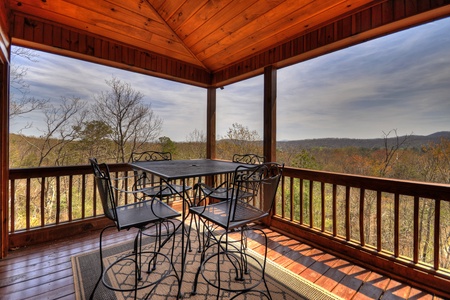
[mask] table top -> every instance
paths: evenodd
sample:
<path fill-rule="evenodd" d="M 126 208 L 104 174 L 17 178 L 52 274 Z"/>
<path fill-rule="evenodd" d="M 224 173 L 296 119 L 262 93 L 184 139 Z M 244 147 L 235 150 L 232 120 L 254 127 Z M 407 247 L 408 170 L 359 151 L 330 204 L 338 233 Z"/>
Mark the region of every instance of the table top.
<path fill-rule="evenodd" d="M 233 162 L 207 159 L 198 159 L 194 160 L 177 160 L 155 161 L 143 161 L 130 163 L 130 166 L 137 169 L 157 175 L 166 180 L 171 180 L 220 174 L 230 173 L 234 172 L 237 167 L 241 165 L 244 166 L 251 166 L 245 164 Z"/>

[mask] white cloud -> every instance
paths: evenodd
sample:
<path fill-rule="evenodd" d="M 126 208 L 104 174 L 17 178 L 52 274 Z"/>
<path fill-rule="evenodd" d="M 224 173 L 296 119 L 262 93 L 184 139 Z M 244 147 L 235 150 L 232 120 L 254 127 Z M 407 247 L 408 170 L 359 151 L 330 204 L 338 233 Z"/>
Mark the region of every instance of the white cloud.
<path fill-rule="evenodd" d="M 279 110 L 278 139 L 297 139 L 327 137 L 378 137 L 385 131 L 396 129 L 402 134 L 430 134 L 437 131 L 450 129 L 450 60 L 450 38 L 447 33 L 450 28 L 450 18 L 372 41 L 302 63 L 279 71 L 278 104 Z"/>

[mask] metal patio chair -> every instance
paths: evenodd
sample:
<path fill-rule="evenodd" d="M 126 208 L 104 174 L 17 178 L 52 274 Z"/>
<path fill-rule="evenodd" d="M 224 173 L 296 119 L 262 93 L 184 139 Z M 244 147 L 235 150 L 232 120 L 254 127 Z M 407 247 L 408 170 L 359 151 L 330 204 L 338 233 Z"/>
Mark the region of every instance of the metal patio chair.
<path fill-rule="evenodd" d="M 89 158 L 95 176 L 95 180 L 101 200 L 103 209 L 105 216 L 114 222 L 114 224 L 106 227 L 100 232 L 99 249 L 100 255 L 101 273 L 91 294 L 89 299 L 94 299 L 95 292 L 100 282 L 107 288 L 114 291 L 129 292 L 134 292 L 134 299 L 136 299 L 137 291 L 142 289 L 149 288 L 148 297 L 161 281 L 173 275 L 179 284 L 179 277 L 173 265 L 173 251 L 175 243 L 175 236 L 165 236 L 164 241 L 161 241 L 162 236 L 157 234 L 153 252 L 146 249 L 142 251 L 143 235 L 143 231 L 155 227 L 157 233 L 161 233 L 161 225 L 163 222 L 175 228 L 175 223 L 171 220 L 180 216 L 180 213 L 170 207 L 156 196 L 149 198 L 141 198 L 142 193 L 118 188 L 118 186 L 126 180 L 130 180 L 130 177 L 116 178 L 111 178 L 108 166 L 105 164 L 99 164 L 95 158 Z M 119 258 L 108 266 L 104 266 L 103 257 L 102 240 L 104 232 L 108 229 L 114 227 L 119 231 L 134 228 L 138 229 L 131 251 L 127 254 Z M 134 277 L 134 282 L 132 285 L 128 282 L 114 287 L 107 278 L 113 275 L 113 267 L 120 267 L 125 263 L 130 263 L 134 264 L 134 273 L 129 275 Z M 147 273 L 154 271 L 158 260 L 158 267 L 164 266 L 165 268 L 157 280 L 150 282 L 145 282 L 141 279 L 144 266 L 143 260 L 143 255 L 146 256 Z M 133 196 L 140 201 L 124 205 L 119 205 L 117 195 L 126 194 Z M 172 239 L 172 247 L 169 254 L 159 253 L 159 249 Z"/>
<path fill-rule="evenodd" d="M 201 274 L 207 283 L 218 289 L 217 300 L 222 291 L 237 293 L 231 299 L 246 293 L 257 293 L 271 299 L 265 278 L 265 271 L 267 252 L 267 237 L 263 230 L 254 226 L 256 222 L 268 216 L 273 206 L 282 172 L 284 166 L 276 163 L 264 163 L 256 166 L 238 166 L 234 173 L 233 188 L 230 197 L 226 200 L 210 204 L 204 196 L 204 204 L 190 207 L 190 213 L 199 218 L 202 225 L 202 248 L 201 261 L 194 281 L 193 294 L 196 293 L 198 279 Z M 264 240 L 263 244 L 265 248 L 264 257 L 261 262 L 254 254 L 247 252 L 247 234 L 249 230 L 260 232 Z M 257 207 L 242 199 L 239 193 L 252 193 L 255 198 L 260 188 L 267 202 L 260 202 L 262 207 Z M 253 262 L 254 268 L 250 271 L 249 262 Z M 265 290 L 256 288 L 263 283 Z M 229 236 L 238 236 L 233 239 Z M 232 273 L 234 277 L 228 276 Z"/>
<path fill-rule="evenodd" d="M 232 192 L 233 186 L 232 178 L 229 178 L 223 182 L 219 185 L 215 187 L 211 187 L 210 185 L 203 183 L 199 183 L 193 188 L 200 189 L 203 194 L 207 197 L 215 199 L 221 201 L 225 200 L 229 198 Z M 232 161 L 235 162 L 244 164 L 255 165 L 261 164 L 265 162 L 265 157 L 254 154 L 234 154 Z M 253 196 L 253 192 L 246 192 L 244 191 L 238 194 L 242 198 L 247 198 Z"/>

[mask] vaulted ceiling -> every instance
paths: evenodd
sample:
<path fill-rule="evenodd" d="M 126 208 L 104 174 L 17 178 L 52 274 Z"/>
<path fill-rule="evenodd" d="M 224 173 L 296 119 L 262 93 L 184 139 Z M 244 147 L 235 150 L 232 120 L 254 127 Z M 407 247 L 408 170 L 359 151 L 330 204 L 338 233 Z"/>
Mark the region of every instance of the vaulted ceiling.
<path fill-rule="evenodd" d="M 450 14 L 449 1 L 443 0 L 272 0 L 118 0 L 8 0 L 13 40 L 15 44 L 52 52 L 202 86 L 219 86 L 260 73 L 265 66 L 272 65 L 280 67 L 301 61 L 305 59 L 404 28 L 446 16 Z"/>

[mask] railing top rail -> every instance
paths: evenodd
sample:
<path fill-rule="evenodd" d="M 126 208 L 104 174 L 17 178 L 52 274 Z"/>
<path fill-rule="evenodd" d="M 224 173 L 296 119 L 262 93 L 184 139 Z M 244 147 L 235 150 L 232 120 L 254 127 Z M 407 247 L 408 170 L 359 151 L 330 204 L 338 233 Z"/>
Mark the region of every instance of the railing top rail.
<path fill-rule="evenodd" d="M 299 178 L 308 180 L 358 188 L 363 188 L 367 190 L 371 190 L 404 195 L 411 196 L 416 196 L 426 198 L 450 201 L 450 184 L 433 183 L 386 178 L 371 177 L 367 176 L 346 174 L 321 171 L 308 170 L 289 167 L 290 168 L 285 168 L 283 175 L 287 177 Z"/>
<path fill-rule="evenodd" d="M 11 180 L 32 178 L 36 178 L 58 176 L 79 175 L 88 174 L 92 174 L 92 167 L 89 165 L 77 165 L 75 166 L 66 166 L 44 167 L 24 168 L 20 168 L 10 169 L 9 174 L 9 179 Z M 129 165 L 125 163 L 121 164 L 111 164 L 109 169 L 113 172 L 122 171 L 132 171 Z"/>
<path fill-rule="evenodd" d="M 433 183 L 374 177 L 312 170 L 286 167 L 283 176 L 288 177 L 299 178 L 314 181 L 351 187 L 397 194 L 450 201 L 450 184 Z M 56 176 L 61 176 L 91 174 L 92 170 L 89 165 L 80 165 L 76 166 L 45 167 L 10 169 L 10 180 Z M 131 169 L 127 163 L 120 164 L 111 164 L 110 168 L 112 172 L 121 171 L 130 171 Z"/>

